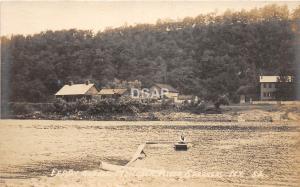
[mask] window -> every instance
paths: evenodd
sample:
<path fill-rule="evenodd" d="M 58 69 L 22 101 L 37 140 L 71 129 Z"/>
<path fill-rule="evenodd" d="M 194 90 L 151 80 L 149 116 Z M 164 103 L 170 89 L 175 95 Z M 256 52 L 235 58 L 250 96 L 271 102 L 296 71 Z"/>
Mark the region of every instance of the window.
<path fill-rule="evenodd" d="M 266 88 L 266 83 L 263 83 L 263 87 Z"/>
<path fill-rule="evenodd" d="M 265 97 L 272 97 L 273 95 L 273 93 L 271 92 L 264 92 L 263 95 Z"/>
<path fill-rule="evenodd" d="M 269 83 L 269 88 L 272 88 L 272 83 Z"/>

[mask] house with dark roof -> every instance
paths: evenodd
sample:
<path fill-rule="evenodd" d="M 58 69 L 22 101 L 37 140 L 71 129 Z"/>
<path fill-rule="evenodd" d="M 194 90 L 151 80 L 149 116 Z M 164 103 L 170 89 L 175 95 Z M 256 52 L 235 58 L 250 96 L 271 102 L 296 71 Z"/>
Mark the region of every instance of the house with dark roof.
<path fill-rule="evenodd" d="M 94 84 L 87 81 L 83 84 L 73 84 L 72 80 L 71 82 L 70 80 L 69 84 L 64 85 L 55 95 L 56 98 L 61 98 L 69 102 L 72 102 L 82 98 L 89 100 L 94 96 L 98 94 L 98 91 L 95 85 Z"/>
<path fill-rule="evenodd" d="M 176 102 L 179 94 L 179 91 L 175 89 L 175 88 L 170 85 L 166 84 L 162 84 L 156 83 L 158 84 L 154 84 L 150 89 L 150 91 L 152 98 L 159 99 L 170 99 Z"/>
<path fill-rule="evenodd" d="M 99 97 L 100 95 L 100 99 L 111 98 L 120 98 L 118 97 L 129 95 L 129 93 L 127 89 L 112 89 L 104 88 L 100 90 L 98 94 Z"/>

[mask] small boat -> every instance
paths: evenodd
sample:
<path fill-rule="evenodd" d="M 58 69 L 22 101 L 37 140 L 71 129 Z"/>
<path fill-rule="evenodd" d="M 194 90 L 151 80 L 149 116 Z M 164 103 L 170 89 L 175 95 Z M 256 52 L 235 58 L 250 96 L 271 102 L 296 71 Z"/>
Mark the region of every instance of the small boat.
<path fill-rule="evenodd" d="M 179 143 L 175 143 L 174 146 L 175 150 L 187 150 L 188 148 L 188 144 L 184 142 L 177 142 Z"/>

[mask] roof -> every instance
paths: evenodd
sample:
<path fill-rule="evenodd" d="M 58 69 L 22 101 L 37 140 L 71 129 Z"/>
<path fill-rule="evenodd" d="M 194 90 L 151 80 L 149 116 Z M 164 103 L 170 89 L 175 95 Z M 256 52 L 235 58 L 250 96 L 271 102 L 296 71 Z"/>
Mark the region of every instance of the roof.
<path fill-rule="evenodd" d="M 102 95 L 109 95 L 120 94 L 120 95 L 124 94 L 127 90 L 128 89 L 101 89 L 99 93 L 97 94 Z"/>
<path fill-rule="evenodd" d="M 260 82 L 263 83 L 278 82 L 278 81 L 280 78 L 280 76 L 260 76 Z M 287 81 L 287 82 L 291 82 L 292 78 L 291 76 L 286 76 L 288 80 Z"/>
<path fill-rule="evenodd" d="M 179 95 L 178 98 L 178 100 L 191 100 L 195 97 L 192 95 Z"/>
<path fill-rule="evenodd" d="M 178 93 L 178 91 L 170 85 L 166 84 L 156 84 L 153 86 L 156 86 L 160 88 L 161 89 L 168 89 L 169 92 L 173 92 Z"/>
<path fill-rule="evenodd" d="M 93 84 L 74 84 L 72 85 L 64 85 L 55 95 L 85 95 L 87 91 L 95 85 Z"/>

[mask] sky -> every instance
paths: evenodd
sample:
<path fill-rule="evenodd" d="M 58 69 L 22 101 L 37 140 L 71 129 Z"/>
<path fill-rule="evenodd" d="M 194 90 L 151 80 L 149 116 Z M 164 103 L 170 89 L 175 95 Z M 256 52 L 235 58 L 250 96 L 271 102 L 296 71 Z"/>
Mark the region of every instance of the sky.
<path fill-rule="evenodd" d="M 0 36 L 9 36 L 13 34 L 22 34 L 26 35 L 48 30 L 58 30 L 75 28 L 77 29 L 92 30 L 95 32 L 102 31 L 108 27 L 116 28 L 125 24 L 132 25 L 139 23 L 148 23 L 153 24 L 159 19 L 164 19 L 168 18 L 175 19 L 181 19 L 185 17 L 194 17 L 198 15 L 213 12 L 221 13 L 228 9 L 233 10 L 250 9 L 256 7 L 261 7 L 267 4 L 272 4 L 274 1 L 187 1 L 154 1 L 85 1 L 45 1 L 41 2 L 37 1 L 21 1 L 17 2 L 11 1 L 5 1 L 0 3 Z M 296 1 L 288 2 L 279 2 L 275 1 L 278 4 L 286 4 L 291 9 L 297 7 L 300 3 Z"/>

